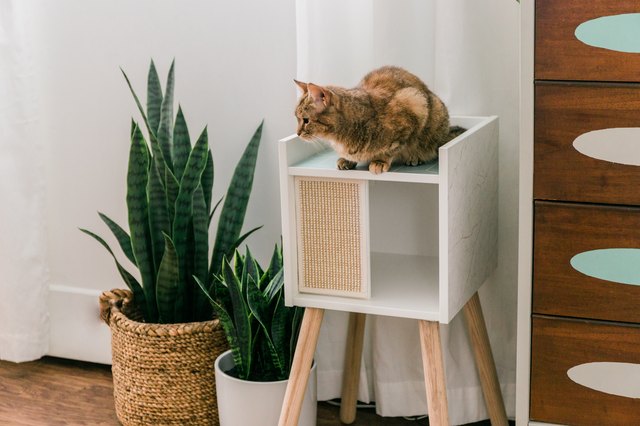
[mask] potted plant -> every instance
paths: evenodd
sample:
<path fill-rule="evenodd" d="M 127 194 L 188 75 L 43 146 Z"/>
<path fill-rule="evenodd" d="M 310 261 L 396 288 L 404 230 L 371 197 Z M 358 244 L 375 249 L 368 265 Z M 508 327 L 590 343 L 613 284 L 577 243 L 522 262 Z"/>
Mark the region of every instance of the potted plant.
<path fill-rule="evenodd" d="M 212 204 L 213 172 L 213 156 L 209 148 L 206 126 L 192 147 L 185 118 L 180 106 L 174 119 L 174 63 L 169 69 L 164 95 L 153 60 L 148 73 L 146 111 L 123 70 L 124 76 L 141 114 L 147 136 L 136 122 L 132 121 L 126 197 L 129 233 L 101 212 L 100 217 L 111 231 L 125 256 L 138 271 L 140 281 L 122 265 L 104 239 L 86 229 L 81 230 L 96 239 L 111 255 L 128 289 L 104 292 L 101 297 L 101 316 L 112 331 L 112 365 L 116 414 L 124 425 L 181 424 L 218 425 L 213 367 L 214 359 L 228 347 L 219 320 L 214 320 L 212 308 L 194 280 L 210 284 L 225 256 L 229 256 L 255 229 L 240 235 L 251 190 L 262 127 L 262 123 L 257 129 L 239 161 L 223 201 Z M 222 203 L 212 255 L 209 259 L 209 229 L 214 213 Z"/>
<path fill-rule="evenodd" d="M 220 274 L 216 274 L 210 287 L 200 282 L 203 293 L 207 295 L 222 325 L 231 349 L 218 357 L 215 363 L 218 405 L 221 426 L 254 425 L 276 426 L 278 422 L 293 358 L 304 308 L 285 306 L 282 250 L 276 246 L 268 268 L 263 270 L 247 248 L 243 256 L 237 250 L 230 262 L 224 258 Z M 301 426 L 312 426 L 316 424 L 316 374 L 314 365 L 306 392 L 299 424 Z"/>

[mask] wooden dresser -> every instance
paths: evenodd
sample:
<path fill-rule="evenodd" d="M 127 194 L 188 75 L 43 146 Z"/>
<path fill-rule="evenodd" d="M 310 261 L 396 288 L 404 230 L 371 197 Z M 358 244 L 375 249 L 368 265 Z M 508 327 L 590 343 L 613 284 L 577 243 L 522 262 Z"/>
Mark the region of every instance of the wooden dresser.
<path fill-rule="evenodd" d="M 640 425 L 640 0 L 522 0 L 522 57 L 520 175 L 520 230 L 518 319 L 517 424 Z"/>

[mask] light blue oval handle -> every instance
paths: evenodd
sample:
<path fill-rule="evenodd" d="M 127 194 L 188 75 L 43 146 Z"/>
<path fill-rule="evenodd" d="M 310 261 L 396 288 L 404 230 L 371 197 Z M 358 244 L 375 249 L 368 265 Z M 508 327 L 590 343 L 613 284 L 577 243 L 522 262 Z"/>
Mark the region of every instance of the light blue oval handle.
<path fill-rule="evenodd" d="M 614 15 L 601 17 L 581 23 L 575 30 L 575 37 L 582 42 L 588 45 L 615 51 L 630 53 L 640 53 L 640 13 Z M 611 64 L 612 68 L 617 64 Z"/>
<path fill-rule="evenodd" d="M 570 261 L 571 266 L 576 270 L 586 275 L 596 278 L 617 283 L 632 285 L 640 285 L 640 249 L 630 248 L 610 248 L 606 249 L 600 249 L 583 252 L 575 255 Z"/>

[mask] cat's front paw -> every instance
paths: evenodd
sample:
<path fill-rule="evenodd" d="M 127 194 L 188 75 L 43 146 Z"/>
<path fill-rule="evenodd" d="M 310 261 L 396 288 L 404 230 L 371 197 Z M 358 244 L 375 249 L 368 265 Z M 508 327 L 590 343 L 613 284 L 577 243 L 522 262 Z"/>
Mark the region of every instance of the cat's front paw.
<path fill-rule="evenodd" d="M 374 174 L 380 174 L 388 171 L 390 167 L 390 163 L 389 161 L 379 160 L 372 160 L 369 165 L 369 171 Z"/>
<path fill-rule="evenodd" d="M 344 158 L 339 158 L 337 161 L 337 168 L 340 170 L 348 170 L 353 169 L 357 166 L 357 162 L 351 161 Z"/>

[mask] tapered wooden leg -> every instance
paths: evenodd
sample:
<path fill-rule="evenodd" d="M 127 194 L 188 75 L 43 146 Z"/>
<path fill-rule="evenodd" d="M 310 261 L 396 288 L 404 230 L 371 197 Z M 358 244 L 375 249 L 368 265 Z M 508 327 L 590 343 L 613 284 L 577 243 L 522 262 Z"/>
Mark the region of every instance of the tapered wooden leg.
<path fill-rule="evenodd" d="M 433 426 L 448 426 L 449 422 L 446 383 L 439 326 L 438 322 L 419 320 L 422 356 L 425 379 L 428 409 L 429 424 Z"/>
<path fill-rule="evenodd" d="M 343 375 L 340 415 L 340 419 L 343 424 L 350 424 L 354 422 L 356 418 L 356 411 L 358 387 L 364 339 L 364 335 L 366 319 L 366 314 L 358 313 L 350 313 Z"/>
<path fill-rule="evenodd" d="M 304 314 L 292 365 L 279 420 L 278 426 L 297 426 L 308 381 L 322 321 L 324 314 L 324 309 L 312 308 L 307 307 Z"/>
<path fill-rule="evenodd" d="M 464 315 L 466 322 L 485 401 L 492 425 L 495 426 L 507 426 L 508 422 L 505 408 L 501 392 L 494 361 L 479 298 L 477 291 L 463 308 Z"/>

